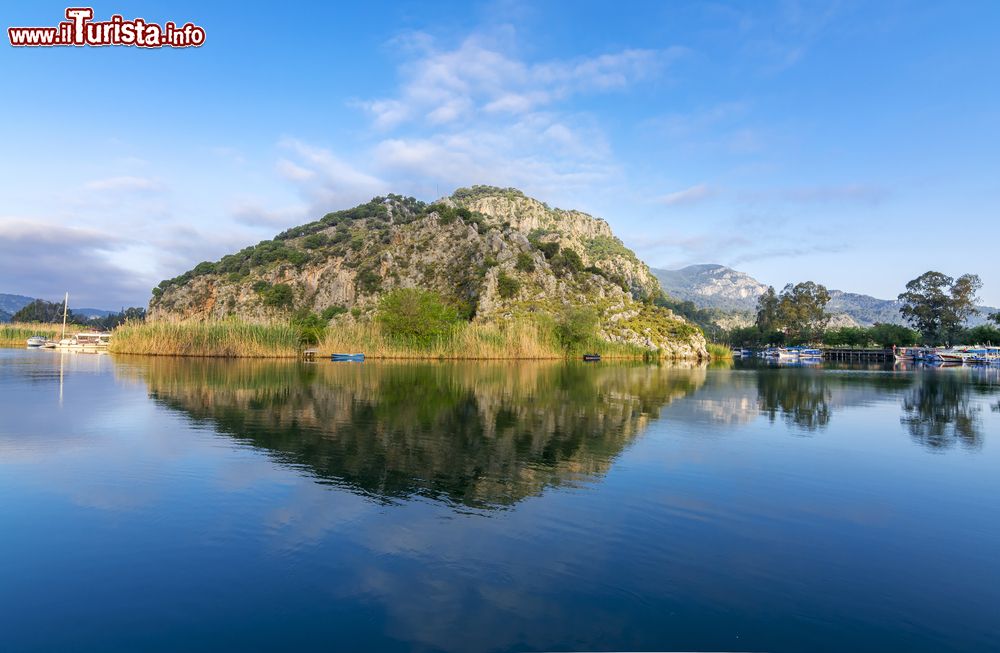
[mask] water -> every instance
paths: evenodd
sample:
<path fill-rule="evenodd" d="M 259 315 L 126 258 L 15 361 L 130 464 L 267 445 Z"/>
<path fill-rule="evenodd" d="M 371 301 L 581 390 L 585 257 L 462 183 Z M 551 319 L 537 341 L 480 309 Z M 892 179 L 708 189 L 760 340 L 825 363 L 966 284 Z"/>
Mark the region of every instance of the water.
<path fill-rule="evenodd" d="M 332 364 L 136 359 L 0 349 L 0 629 L 3 651 L 512 650 L 980 651 L 1000 648 L 1000 370 L 947 369 L 910 372 L 833 369 L 716 369 L 603 364 Z"/>

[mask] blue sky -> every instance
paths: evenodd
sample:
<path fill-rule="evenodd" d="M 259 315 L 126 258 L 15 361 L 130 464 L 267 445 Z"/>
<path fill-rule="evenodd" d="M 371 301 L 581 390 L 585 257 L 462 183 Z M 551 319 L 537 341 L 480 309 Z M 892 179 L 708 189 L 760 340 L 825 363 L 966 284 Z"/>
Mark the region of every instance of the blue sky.
<path fill-rule="evenodd" d="M 206 45 L 193 49 L 0 47 L 5 96 L 0 113 L 0 291 L 56 298 L 67 289 L 83 304 L 111 307 L 145 304 L 156 282 L 302 222 L 390 191 L 429 200 L 474 183 L 514 186 L 551 204 L 598 214 L 652 267 L 714 262 L 733 266 L 773 285 L 810 279 L 841 289 L 894 298 L 910 279 L 929 269 L 982 276 L 984 302 L 999 306 L 1000 161 L 1000 3 L 658 3 L 275 3 L 94 3 L 97 20 L 116 13 L 160 23 L 193 21 L 207 30 Z M 3 25 L 56 25 L 67 5 L 35 1 L 3 8 Z"/>

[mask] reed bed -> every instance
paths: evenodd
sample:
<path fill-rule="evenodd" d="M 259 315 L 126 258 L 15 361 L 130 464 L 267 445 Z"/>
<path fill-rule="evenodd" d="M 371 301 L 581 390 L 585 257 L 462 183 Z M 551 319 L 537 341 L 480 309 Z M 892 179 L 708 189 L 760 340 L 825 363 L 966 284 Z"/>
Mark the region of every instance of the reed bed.
<path fill-rule="evenodd" d="M 62 332 L 62 325 L 46 323 L 0 323 L 0 346 L 25 346 L 27 338 L 38 335 L 53 339 L 60 339 Z M 67 325 L 67 334 L 75 333 L 80 327 L 73 325 Z"/>
<path fill-rule="evenodd" d="M 551 329 L 546 325 L 528 320 L 515 320 L 505 322 L 463 323 L 430 343 L 416 342 L 386 335 L 378 322 L 351 323 L 331 326 L 317 348 L 321 354 L 363 352 L 369 358 L 403 359 L 526 360 L 559 359 L 589 351 L 600 351 L 605 358 L 624 358 L 635 359 L 648 358 L 651 352 L 638 347 L 594 340 L 583 345 L 576 351 L 567 352 L 560 346 Z"/>
<path fill-rule="evenodd" d="M 259 358 L 294 358 L 299 355 L 301 330 L 287 323 L 278 322 L 266 324 L 251 323 L 233 320 L 194 322 L 159 322 L 125 323 L 114 330 L 109 351 L 114 353 L 152 355 Z"/>
<path fill-rule="evenodd" d="M 732 351 L 728 346 L 715 343 L 708 343 L 706 347 L 711 360 L 715 361 L 728 360 L 732 360 Z"/>

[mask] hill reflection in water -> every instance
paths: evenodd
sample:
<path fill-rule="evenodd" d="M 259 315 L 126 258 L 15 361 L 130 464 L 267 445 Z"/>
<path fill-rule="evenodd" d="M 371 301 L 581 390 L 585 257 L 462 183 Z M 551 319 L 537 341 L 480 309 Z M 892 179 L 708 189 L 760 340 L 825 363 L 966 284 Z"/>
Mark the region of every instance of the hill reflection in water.
<path fill-rule="evenodd" d="M 614 458 L 658 416 L 662 407 L 697 390 L 707 377 L 705 368 L 631 365 L 590 366 L 573 363 L 443 363 L 289 364 L 285 362 L 162 359 L 145 360 L 136 366 L 155 401 L 199 421 L 207 421 L 217 431 L 266 452 L 278 460 L 303 469 L 320 479 L 386 502 L 421 495 L 476 509 L 509 506 L 550 486 L 580 483 L 606 474 Z"/>

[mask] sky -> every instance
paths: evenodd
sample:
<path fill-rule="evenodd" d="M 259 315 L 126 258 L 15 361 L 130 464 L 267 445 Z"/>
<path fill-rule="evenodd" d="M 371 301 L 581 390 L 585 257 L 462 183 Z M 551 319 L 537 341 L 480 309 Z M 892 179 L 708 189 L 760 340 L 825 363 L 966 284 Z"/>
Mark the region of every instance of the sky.
<path fill-rule="evenodd" d="M 697 263 L 727 264 L 774 286 L 810 279 L 833 288 L 891 298 L 925 270 L 981 275 L 983 302 L 1000 306 L 1000 82 L 1000 3 L 860 2 L 648 2 L 324 3 L 124 2 L 94 2 L 95 19 L 142 17 L 151 22 L 192 22 L 206 29 L 205 45 L 188 49 L 116 47 L 16 48 L 0 43 L 4 95 L 0 115 L 0 291 L 56 299 L 69 290 L 72 304 L 109 308 L 146 304 L 157 282 L 335 210 L 393 191 L 429 201 L 471 184 L 513 186 L 551 205 L 582 210 L 607 219 L 618 236 L 652 267 L 675 268 Z M 66 5 L 42 1 L 4 4 L 2 26 L 53 26 L 63 19 Z"/>

